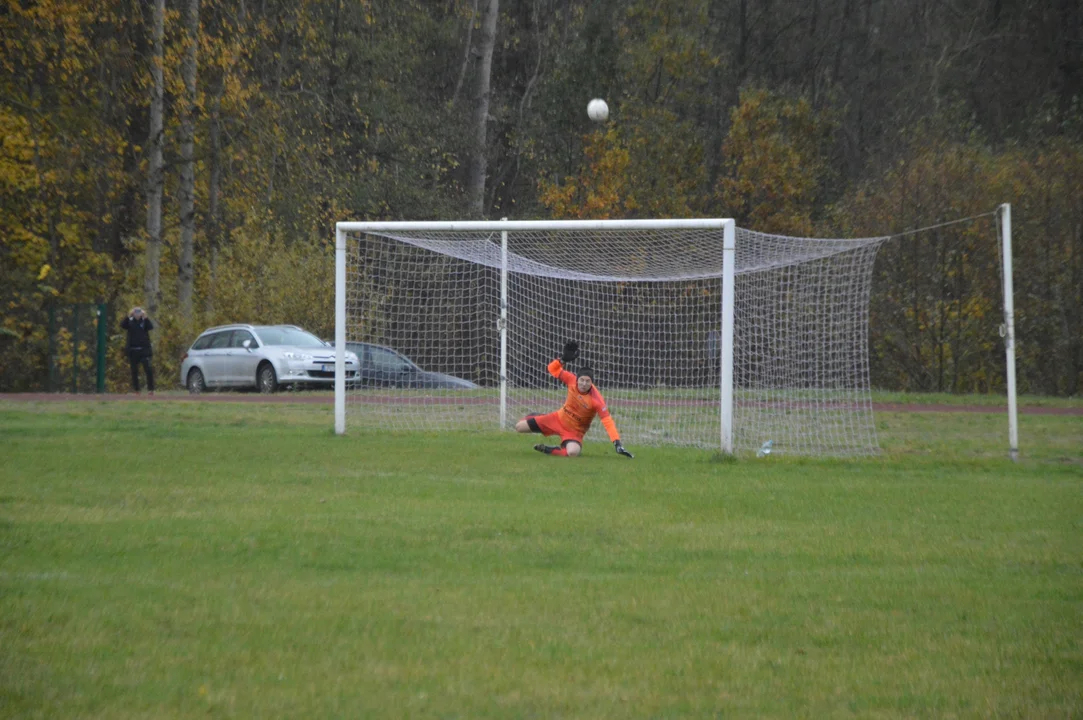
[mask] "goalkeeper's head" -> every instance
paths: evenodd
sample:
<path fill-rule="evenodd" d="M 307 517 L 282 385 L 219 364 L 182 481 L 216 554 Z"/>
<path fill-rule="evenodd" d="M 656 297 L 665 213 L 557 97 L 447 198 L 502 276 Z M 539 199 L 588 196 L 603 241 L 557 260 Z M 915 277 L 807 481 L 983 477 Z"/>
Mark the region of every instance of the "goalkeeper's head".
<path fill-rule="evenodd" d="M 593 384 L 594 371 L 588 364 L 584 363 L 583 366 L 578 369 L 577 380 L 577 388 L 581 394 L 589 392 Z"/>

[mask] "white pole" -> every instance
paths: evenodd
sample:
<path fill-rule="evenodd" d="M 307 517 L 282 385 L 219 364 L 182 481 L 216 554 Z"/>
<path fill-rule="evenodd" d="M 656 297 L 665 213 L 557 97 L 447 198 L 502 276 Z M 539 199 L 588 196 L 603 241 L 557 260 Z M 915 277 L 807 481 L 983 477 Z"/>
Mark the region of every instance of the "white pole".
<path fill-rule="evenodd" d="M 499 427 L 502 431 L 506 427 L 507 405 L 507 316 L 508 294 L 508 235 L 507 230 L 501 230 L 501 288 L 499 328 L 500 336 L 500 404 Z"/>
<path fill-rule="evenodd" d="M 420 231 L 459 232 L 476 231 L 487 232 L 506 231 L 510 232 L 561 229 L 577 230 L 664 229 L 717 229 L 724 226 L 730 219 L 717 219 L 704 218 L 696 219 L 585 220 L 479 221 L 391 221 L 369 222 L 340 222 L 336 226 L 346 232 L 405 232 Z"/>
<path fill-rule="evenodd" d="M 726 454 L 734 454 L 733 425 L 733 344 L 734 322 L 735 270 L 735 222 L 727 219 L 723 228 L 723 256 L 722 305 L 721 309 L 722 321 L 720 344 L 721 358 L 721 374 L 720 379 L 721 451 Z"/>
<path fill-rule="evenodd" d="M 1002 263 L 1004 306 L 1004 330 L 1009 423 L 1009 455 L 1013 462 L 1017 462 L 1019 452 L 1017 410 L 1014 326 L 1013 276 L 1011 233 L 1011 215 L 1010 204 L 1005 203 L 1000 206 L 1002 218 Z"/>
<path fill-rule="evenodd" d="M 345 381 L 346 303 L 346 232 L 336 226 L 335 305 L 335 347 L 336 351 L 334 396 L 335 400 L 335 433 L 342 436 L 345 432 Z"/>

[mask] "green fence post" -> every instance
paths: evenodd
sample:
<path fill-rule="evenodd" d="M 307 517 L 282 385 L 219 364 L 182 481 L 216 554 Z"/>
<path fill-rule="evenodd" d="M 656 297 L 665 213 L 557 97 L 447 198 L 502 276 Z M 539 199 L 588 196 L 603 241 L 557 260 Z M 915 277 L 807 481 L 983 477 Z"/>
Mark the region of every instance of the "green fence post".
<path fill-rule="evenodd" d="M 97 393 L 102 395 L 105 391 L 106 365 L 107 321 L 107 305 L 104 303 L 99 303 L 97 309 L 98 318 L 97 327 Z"/>
<path fill-rule="evenodd" d="M 48 367 L 47 392 L 58 392 L 58 383 L 56 361 L 56 310 L 55 305 L 51 305 L 48 309 Z"/>
<path fill-rule="evenodd" d="M 78 350 L 80 321 L 79 304 L 73 304 L 73 328 L 72 351 L 72 394 L 78 394 L 78 368 L 79 354 Z"/>

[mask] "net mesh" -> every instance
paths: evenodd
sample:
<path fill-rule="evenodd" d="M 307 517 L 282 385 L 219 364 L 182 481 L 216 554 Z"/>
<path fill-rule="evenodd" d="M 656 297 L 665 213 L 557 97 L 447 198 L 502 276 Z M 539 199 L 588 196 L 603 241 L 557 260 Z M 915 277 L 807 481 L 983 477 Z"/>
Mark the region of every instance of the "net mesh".
<path fill-rule="evenodd" d="M 449 428 L 491 430 L 501 426 L 501 294 L 506 290 L 506 402 L 503 426 L 508 428 L 529 412 L 549 412 L 559 407 L 567 390 L 545 371 L 568 338 L 580 341 L 582 356 L 569 370 L 590 363 L 626 446 L 657 444 L 719 448 L 721 427 L 722 231 L 717 229 L 573 230 L 509 231 L 506 288 L 502 288 L 501 232 L 387 232 L 347 235 L 346 339 L 362 363 L 361 381 L 346 388 L 349 425 L 433 431 Z M 774 452 L 819 456 L 854 456 L 878 452 L 869 387 L 867 330 L 872 263 L 883 238 L 823 240 L 769 235 L 737 228 L 734 327 L 734 448 L 738 453 L 754 452 L 770 439 Z M 604 429 L 596 422 L 585 440 L 606 441 Z"/>

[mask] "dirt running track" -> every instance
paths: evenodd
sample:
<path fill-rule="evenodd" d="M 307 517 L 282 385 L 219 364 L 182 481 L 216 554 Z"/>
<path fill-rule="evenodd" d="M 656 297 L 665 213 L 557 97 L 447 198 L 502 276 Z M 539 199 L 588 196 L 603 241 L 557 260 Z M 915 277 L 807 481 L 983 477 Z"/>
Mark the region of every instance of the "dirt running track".
<path fill-rule="evenodd" d="M 131 393 L 115 394 L 21 393 L 0 394 L 0 401 L 27 402 L 61 402 L 84 401 L 104 402 L 113 401 L 158 402 L 211 402 L 333 404 L 334 399 L 331 395 L 300 392 L 286 392 L 272 395 L 238 392 L 212 392 L 194 396 L 181 392 L 168 392 L 150 396 Z M 1007 410 L 1005 406 L 983 405 L 950 405 L 873 403 L 873 410 L 879 412 L 1003 413 Z M 1083 407 L 1019 406 L 1019 414 L 1083 416 Z M 461 403 L 463 399 L 456 399 L 451 401 Z"/>

